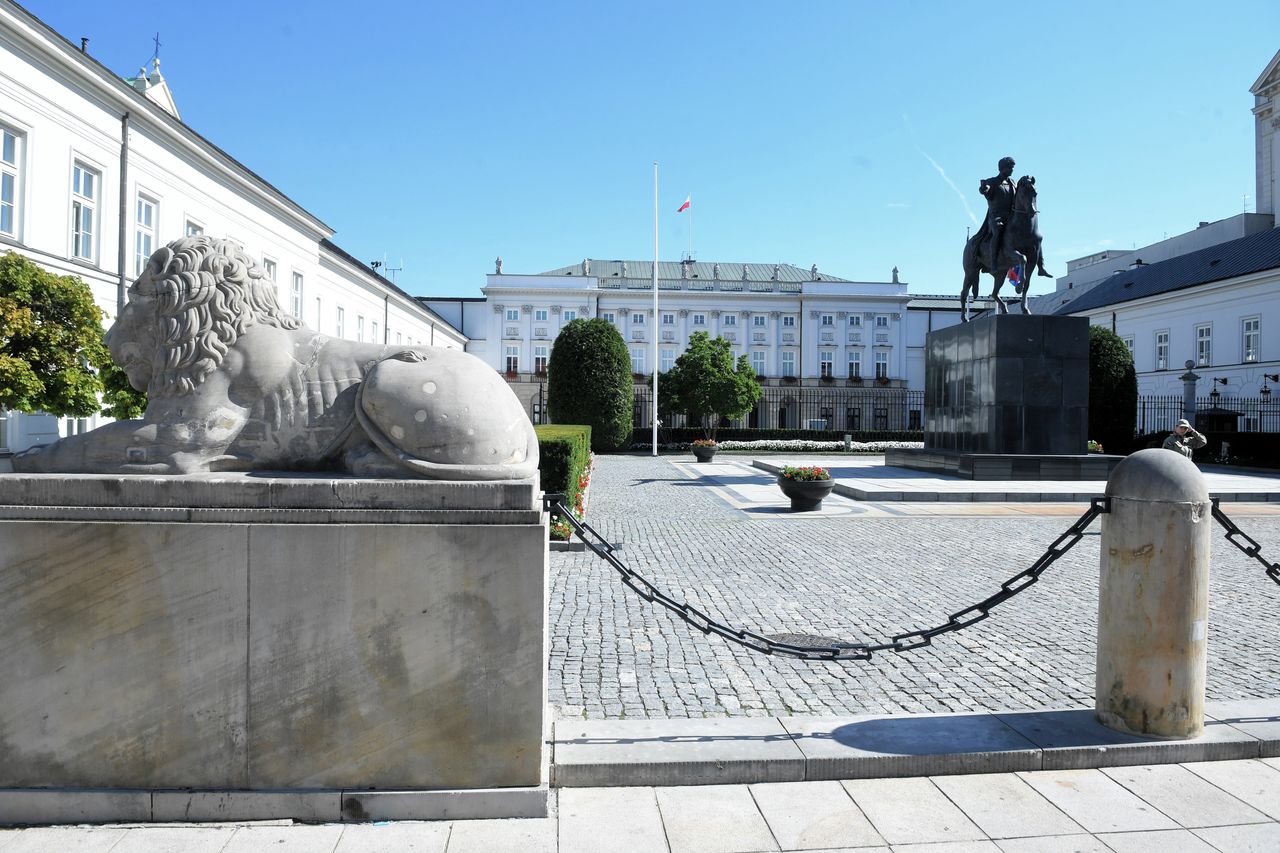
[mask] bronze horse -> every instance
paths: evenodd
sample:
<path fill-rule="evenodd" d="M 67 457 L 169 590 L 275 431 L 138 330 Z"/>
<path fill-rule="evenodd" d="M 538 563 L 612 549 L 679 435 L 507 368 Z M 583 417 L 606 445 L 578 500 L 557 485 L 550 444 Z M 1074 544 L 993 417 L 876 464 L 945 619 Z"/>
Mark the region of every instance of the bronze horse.
<path fill-rule="evenodd" d="M 998 296 L 1010 269 L 1021 265 L 1022 273 L 1015 285 L 1021 313 L 1030 314 L 1026 299 L 1031 269 L 1037 269 L 1040 275 L 1051 276 L 1043 267 L 1042 238 L 1038 230 L 1038 212 L 1034 177 L 1024 175 L 1017 182 L 1012 218 L 1004 230 L 999 258 L 991 271 L 981 261 L 982 247 L 979 242 L 987 238 L 982 231 L 967 241 L 963 255 L 964 280 L 961 297 L 962 321 L 969 322 L 969 300 L 978 296 L 980 272 L 989 272 L 995 280 L 992 297 L 1000 314 L 1008 314 L 1007 304 Z"/>

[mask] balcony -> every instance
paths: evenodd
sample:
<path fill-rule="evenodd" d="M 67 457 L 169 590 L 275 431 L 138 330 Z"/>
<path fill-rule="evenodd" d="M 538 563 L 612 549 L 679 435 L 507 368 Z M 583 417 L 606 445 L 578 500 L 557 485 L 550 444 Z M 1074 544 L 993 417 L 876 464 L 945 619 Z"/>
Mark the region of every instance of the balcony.
<path fill-rule="evenodd" d="M 535 327 L 534 332 L 534 337 L 539 338 L 548 338 L 548 327 Z"/>
<path fill-rule="evenodd" d="M 820 334 L 820 341 L 823 343 L 834 343 L 834 332 L 830 331 L 821 331 Z"/>
<path fill-rule="evenodd" d="M 666 330 L 662 332 L 662 341 L 675 341 L 675 332 L 670 330 Z"/>
<path fill-rule="evenodd" d="M 848 343 L 853 344 L 861 344 L 863 339 L 861 332 L 850 332 L 848 336 Z"/>
<path fill-rule="evenodd" d="M 761 331 L 756 331 L 752 333 L 752 341 L 755 343 L 764 343 L 766 340 L 766 333 Z"/>
<path fill-rule="evenodd" d="M 787 344 L 794 344 L 796 339 L 795 333 L 783 333 L 781 337 L 782 343 Z"/>
<path fill-rule="evenodd" d="M 722 333 L 722 337 L 727 341 L 730 342 L 736 342 L 736 333 L 731 331 Z"/>
<path fill-rule="evenodd" d="M 888 345 L 890 342 L 890 337 L 888 332 L 877 332 L 875 335 L 875 345 Z"/>
<path fill-rule="evenodd" d="M 643 330 L 633 330 L 631 333 L 631 341 L 644 341 L 645 335 Z"/>
<path fill-rule="evenodd" d="M 504 330 L 504 337 L 518 339 L 522 337 L 518 326 L 507 326 Z"/>

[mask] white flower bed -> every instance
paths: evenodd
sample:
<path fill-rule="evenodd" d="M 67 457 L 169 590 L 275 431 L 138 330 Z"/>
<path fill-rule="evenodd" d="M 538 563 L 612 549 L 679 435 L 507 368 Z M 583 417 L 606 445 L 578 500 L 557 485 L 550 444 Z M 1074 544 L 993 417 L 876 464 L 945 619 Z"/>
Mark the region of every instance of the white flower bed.
<path fill-rule="evenodd" d="M 821 452 L 845 452 L 844 441 L 790 440 L 733 441 L 727 440 L 718 443 L 718 447 L 723 450 L 741 450 L 765 452 L 793 452 L 798 451 Z M 876 441 L 872 442 L 851 442 L 850 452 L 861 453 L 882 453 L 889 449 L 923 449 L 923 442 L 895 441 Z M 690 446 L 686 443 L 668 443 L 659 445 L 660 451 L 687 451 Z M 641 451 L 651 449 L 652 444 L 642 443 L 633 444 L 632 449 Z"/>

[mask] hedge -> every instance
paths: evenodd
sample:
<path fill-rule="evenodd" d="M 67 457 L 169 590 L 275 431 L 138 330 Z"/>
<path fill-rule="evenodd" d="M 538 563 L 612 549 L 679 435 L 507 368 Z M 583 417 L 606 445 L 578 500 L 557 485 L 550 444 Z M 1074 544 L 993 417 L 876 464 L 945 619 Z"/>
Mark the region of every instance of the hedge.
<path fill-rule="evenodd" d="M 924 438 L 923 430 L 860 430 L 848 432 L 825 430 L 744 428 L 722 428 L 717 431 L 717 441 L 801 440 L 824 441 L 842 441 L 845 434 L 850 434 L 854 442 L 893 441 L 922 442 Z M 704 437 L 701 428 L 664 428 L 659 430 L 659 442 L 663 444 L 676 444 L 687 443 Z M 652 428 L 638 428 L 633 431 L 632 444 L 650 444 L 652 439 Z"/>
<path fill-rule="evenodd" d="M 1137 381 L 1132 355 L 1123 340 L 1108 328 L 1092 324 L 1089 329 L 1089 386 L 1088 439 L 1099 441 L 1106 450 L 1116 453 L 1126 452 L 1135 429 L 1137 401 Z"/>
<path fill-rule="evenodd" d="M 563 493 L 566 497 L 565 503 L 570 507 L 579 507 L 581 499 L 580 484 L 590 465 L 591 426 L 582 425 L 535 425 L 534 429 L 539 439 L 539 474 L 543 491 L 550 493 Z"/>
<path fill-rule="evenodd" d="M 1195 451 L 1192 459 L 1199 464 L 1221 464 L 1221 448 L 1224 441 L 1229 444 L 1229 464 L 1241 465 L 1253 467 L 1280 468 L 1280 433 L 1214 431 L 1201 433 L 1208 439 L 1206 446 Z M 1134 450 L 1152 447 L 1160 447 L 1171 432 L 1166 430 L 1136 436 L 1133 441 Z"/>
<path fill-rule="evenodd" d="M 555 339 L 548 364 L 547 406 L 552 422 L 566 424 L 589 424 L 592 428 L 593 450 L 610 451 L 624 446 L 631 435 L 634 403 L 634 390 L 629 349 L 617 329 L 605 319 L 579 319 L 569 322 Z"/>

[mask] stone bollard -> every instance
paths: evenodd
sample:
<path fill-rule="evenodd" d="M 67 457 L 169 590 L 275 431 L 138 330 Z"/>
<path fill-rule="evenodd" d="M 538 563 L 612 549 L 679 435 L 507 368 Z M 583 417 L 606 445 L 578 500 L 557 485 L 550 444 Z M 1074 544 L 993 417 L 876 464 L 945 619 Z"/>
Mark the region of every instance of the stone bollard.
<path fill-rule="evenodd" d="M 845 452 L 851 452 L 852 448 L 852 435 L 846 433 L 843 437 L 844 448 Z"/>
<path fill-rule="evenodd" d="M 1193 463 L 1177 452 L 1147 448 L 1128 457 L 1114 469 L 1106 488 L 1111 510 L 1102 520 L 1096 683 L 1096 714 L 1100 723 L 1115 730 L 1151 737 L 1176 739 L 1193 738 L 1203 733 L 1211 509 L 1204 478 Z"/>

